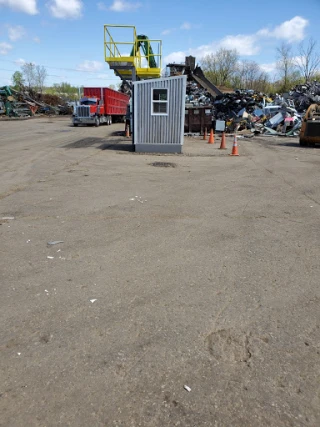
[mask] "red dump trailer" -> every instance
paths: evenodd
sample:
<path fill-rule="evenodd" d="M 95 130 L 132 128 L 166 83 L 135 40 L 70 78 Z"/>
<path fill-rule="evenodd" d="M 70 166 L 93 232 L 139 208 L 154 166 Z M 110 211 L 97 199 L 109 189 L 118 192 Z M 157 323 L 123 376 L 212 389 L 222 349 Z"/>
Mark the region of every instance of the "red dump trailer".
<path fill-rule="evenodd" d="M 92 125 L 98 126 L 103 123 L 110 125 L 115 122 L 121 122 L 125 120 L 127 108 L 130 98 L 128 95 L 122 93 L 109 88 L 85 87 L 84 90 L 84 96 L 80 100 L 80 105 L 75 106 L 72 121 L 74 126 L 78 126 L 79 124 Z"/>

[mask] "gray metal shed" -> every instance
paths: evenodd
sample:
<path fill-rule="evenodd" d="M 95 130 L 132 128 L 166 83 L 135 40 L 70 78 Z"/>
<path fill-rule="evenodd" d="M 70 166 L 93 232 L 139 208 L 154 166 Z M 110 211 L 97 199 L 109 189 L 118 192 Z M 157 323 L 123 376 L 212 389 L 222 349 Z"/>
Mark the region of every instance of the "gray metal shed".
<path fill-rule="evenodd" d="M 134 107 L 133 111 L 134 117 L 133 140 L 135 147 L 135 151 L 140 152 L 169 153 L 181 153 L 182 149 L 184 134 L 185 101 L 186 87 L 186 76 L 173 77 L 140 81 L 132 83 L 134 87 L 133 94 Z"/>

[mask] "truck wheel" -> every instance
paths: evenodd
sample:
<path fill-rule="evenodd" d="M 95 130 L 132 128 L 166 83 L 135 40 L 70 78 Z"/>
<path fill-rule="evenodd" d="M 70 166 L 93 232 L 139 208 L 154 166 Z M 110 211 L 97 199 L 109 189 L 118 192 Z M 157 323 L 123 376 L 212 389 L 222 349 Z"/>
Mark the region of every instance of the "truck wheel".
<path fill-rule="evenodd" d="M 100 123 L 100 120 L 97 116 L 95 119 L 95 127 L 99 127 Z"/>
<path fill-rule="evenodd" d="M 78 127 L 78 124 L 76 123 L 73 124 L 74 127 Z"/>
<path fill-rule="evenodd" d="M 300 139 L 300 145 L 301 147 L 305 147 L 308 146 L 307 142 L 304 141 Z"/>

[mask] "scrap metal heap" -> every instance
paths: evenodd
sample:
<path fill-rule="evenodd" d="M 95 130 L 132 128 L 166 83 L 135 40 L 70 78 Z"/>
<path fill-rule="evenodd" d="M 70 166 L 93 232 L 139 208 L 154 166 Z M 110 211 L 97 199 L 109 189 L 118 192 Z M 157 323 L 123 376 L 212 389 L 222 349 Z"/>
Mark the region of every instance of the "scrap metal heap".
<path fill-rule="evenodd" d="M 25 117 L 32 116 L 36 114 L 50 114 L 55 115 L 68 114 L 72 114 L 72 109 L 59 97 L 55 95 L 49 95 L 47 94 L 41 95 L 31 92 L 25 90 L 17 91 L 8 86 L 0 87 L 0 117 L 8 116 L 9 117 Z"/>
<path fill-rule="evenodd" d="M 187 75 L 186 102 L 186 109 L 201 107 L 210 107 L 213 120 L 225 120 L 227 132 L 242 131 L 248 131 L 256 134 L 297 136 L 301 127 L 302 115 L 311 103 L 320 103 L 320 82 L 315 82 L 296 86 L 288 94 L 271 96 L 252 90 L 234 90 L 215 86 L 206 79 L 200 67 L 195 65 L 195 58 L 190 56 L 186 58 L 185 64 L 168 64 L 167 66 L 170 70 L 170 76 Z"/>
<path fill-rule="evenodd" d="M 249 90 L 237 90 L 234 92 L 218 97 L 213 101 L 212 108 L 213 116 L 218 120 L 224 120 L 226 123 L 227 130 L 231 132 L 248 130 L 256 134 L 262 134 L 274 135 L 278 134 L 285 135 L 298 135 L 298 131 L 301 126 L 301 117 L 295 107 L 293 102 L 278 95 L 272 98 L 265 94 Z"/>
<path fill-rule="evenodd" d="M 320 82 L 314 81 L 313 82 L 295 86 L 289 93 L 289 97 L 293 100 L 298 111 L 303 112 L 308 109 L 311 104 L 320 104 Z"/>

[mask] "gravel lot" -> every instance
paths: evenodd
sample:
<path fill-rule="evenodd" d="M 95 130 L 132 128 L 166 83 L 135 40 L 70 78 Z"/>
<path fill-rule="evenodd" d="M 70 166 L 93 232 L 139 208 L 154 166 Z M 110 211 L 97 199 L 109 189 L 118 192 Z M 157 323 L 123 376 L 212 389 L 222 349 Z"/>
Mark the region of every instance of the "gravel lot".
<path fill-rule="evenodd" d="M 0 426 L 40 426 L 110 427 L 149 426 L 213 427 L 320 426 L 320 270 L 319 263 L 320 220 L 320 149 L 299 147 L 297 138 L 256 138 L 239 140 L 240 157 L 230 157 L 232 139 L 227 139 L 228 150 L 223 152 L 199 139 L 186 139 L 184 155 L 157 156 L 131 153 L 131 141 L 120 135 L 124 125 L 72 128 L 68 118 L 41 118 L 25 121 L 1 121 L 0 160 L 0 291 Z M 171 164 L 154 166 L 155 161 Z M 65 242 L 48 246 L 49 241 Z"/>

